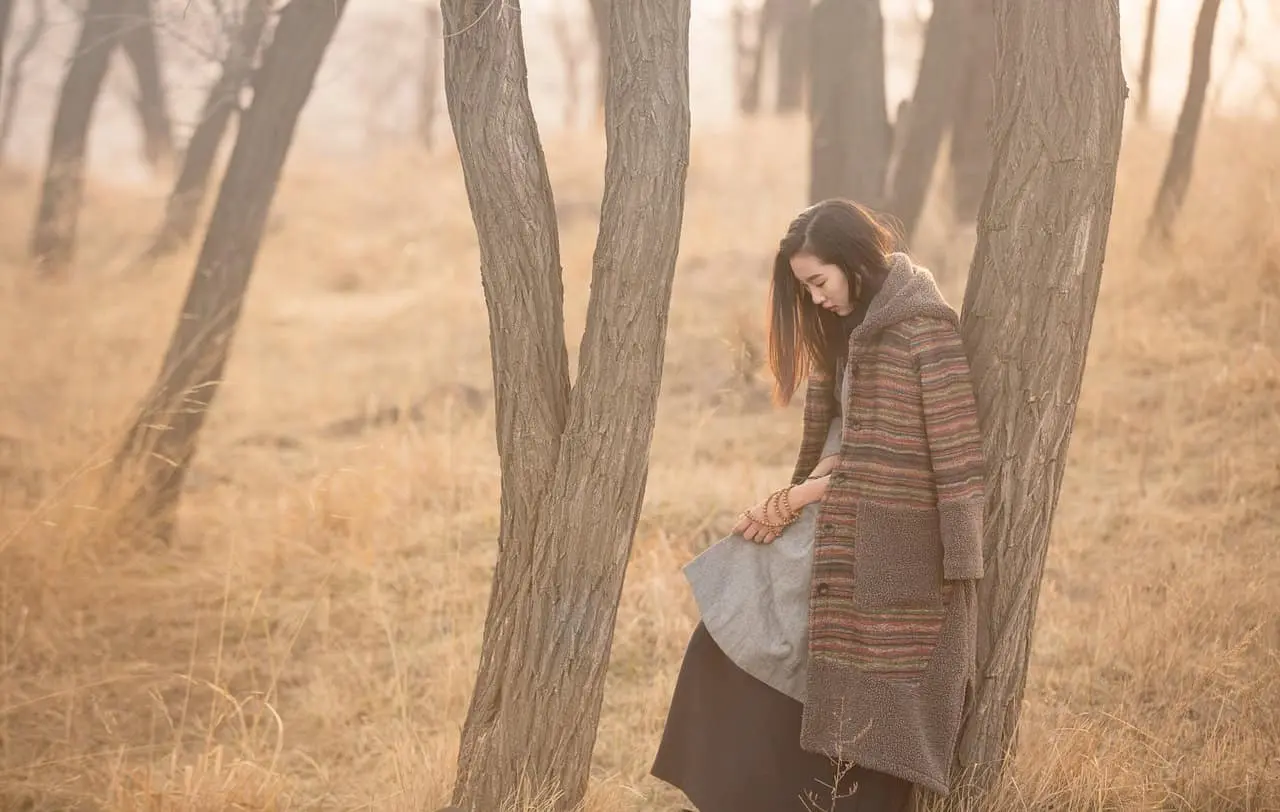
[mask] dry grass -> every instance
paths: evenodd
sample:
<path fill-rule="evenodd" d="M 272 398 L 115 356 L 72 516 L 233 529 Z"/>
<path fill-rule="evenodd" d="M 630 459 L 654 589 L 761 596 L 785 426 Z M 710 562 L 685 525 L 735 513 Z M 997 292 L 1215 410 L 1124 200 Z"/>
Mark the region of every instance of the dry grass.
<path fill-rule="evenodd" d="M 472 229 L 455 157 L 396 153 L 355 170 L 295 155 L 259 265 L 232 362 L 183 504 L 181 541 L 169 552 L 100 534 L 101 510 L 91 502 L 94 473 L 155 372 L 194 258 L 190 253 L 149 271 L 129 267 L 160 213 L 159 200 L 107 187 L 91 190 L 78 268 L 63 282 L 34 281 L 22 258 L 35 192 L 32 177 L 0 177 L 0 721 L 0 809 L 433 809 L 445 801 L 473 672 L 494 552 L 498 481 L 491 422 L 487 329 Z M 1141 259 L 1135 246 L 1165 148 L 1162 135 L 1128 135 L 1106 279 L 1042 596 L 1019 758 L 991 809 L 1280 809 L 1280 473 L 1275 450 L 1280 444 L 1280 157 L 1273 127 L 1211 126 L 1177 247 L 1159 261 Z M 646 776 L 694 611 L 678 567 L 723 531 L 734 512 L 788 473 L 799 410 L 772 411 L 758 370 L 768 252 L 803 193 L 801 129 L 777 122 L 696 142 L 650 485 L 619 616 L 589 802 L 591 810 L 672 810 L 681 799 Z M 562 221 L 570 346 L 582 330 L 602 166 L 602 142 L 588 138 L 548 145 Z M 394 403 L 419 405 L 419 419 L 345 434 L 338 421 Z M 964 268 L 963 239 L 944 239 L 936 216 L 920 252 L 935 264 Z"/>

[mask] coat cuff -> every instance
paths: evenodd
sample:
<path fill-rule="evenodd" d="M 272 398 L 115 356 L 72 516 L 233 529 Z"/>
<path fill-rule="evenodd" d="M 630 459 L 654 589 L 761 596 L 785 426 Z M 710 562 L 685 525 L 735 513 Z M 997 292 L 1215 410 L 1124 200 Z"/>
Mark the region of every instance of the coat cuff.
<path fill-rule="evenodd" d="M 984 576 L 983 543 L 983 503 L 979 500 L 967 500 L 962 502 L 943 503 L 939 505 L 940 528 L 943 545 L 943 575 L 946 580 L 978 580 Z"/>

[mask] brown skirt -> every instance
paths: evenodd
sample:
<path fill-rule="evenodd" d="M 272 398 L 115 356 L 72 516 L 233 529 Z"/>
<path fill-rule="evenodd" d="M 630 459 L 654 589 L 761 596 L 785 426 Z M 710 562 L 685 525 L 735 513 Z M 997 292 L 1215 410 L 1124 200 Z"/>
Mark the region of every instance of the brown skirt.
<path fill-rule="evenodd" d="M 825 812 L 902 812 L 910 801 L 912 784 L 904 779 L 848 764 L 837 782 L 837 763 L 831 758 L 803 750 L 799 745 L 803 705 L 748 675 L 728 659 L 700 621 L 691 636 L 673 694 L 664 732 L 650 774 L 680 789 L 700 812 L 779 812 L 817 810 Z"/>

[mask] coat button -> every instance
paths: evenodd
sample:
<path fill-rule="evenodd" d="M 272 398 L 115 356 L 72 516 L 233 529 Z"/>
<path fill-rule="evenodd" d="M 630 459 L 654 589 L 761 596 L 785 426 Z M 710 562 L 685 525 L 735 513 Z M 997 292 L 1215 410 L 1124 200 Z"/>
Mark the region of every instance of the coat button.
<path fill-rule="evenodd" d="M 825 583 L 820 583 L 817 587 L 817 594 L 820 596 L 824 596 L 828 594 L 829 590 L 829 585 Z"/>

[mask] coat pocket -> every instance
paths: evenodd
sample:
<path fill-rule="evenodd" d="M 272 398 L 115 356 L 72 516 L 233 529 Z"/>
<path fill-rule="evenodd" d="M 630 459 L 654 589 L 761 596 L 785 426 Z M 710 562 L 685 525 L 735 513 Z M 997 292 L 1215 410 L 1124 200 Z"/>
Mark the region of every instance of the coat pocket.
<path fill-rule="evenodd" d="M 853 601 L 859 609 L 873 611 L 896 609 L 941 609 L 943 605 L 943 551 L 937 517 L 933 511 L 895 510 L 864 502 L 859 506 L 854 544 Z"/>
<path fill-rule="evenodd" d="M 834 589 L 820 590 L 812 608 L 810 623 L 811 649 L 813 655 L 838 661 L 881 679 L 911 683 L 919 682 L 927 671 L 941 639 L 947 613 L 946 600 L 936 607 L 867 609 L 856 607 L 849 593 Z"/>

